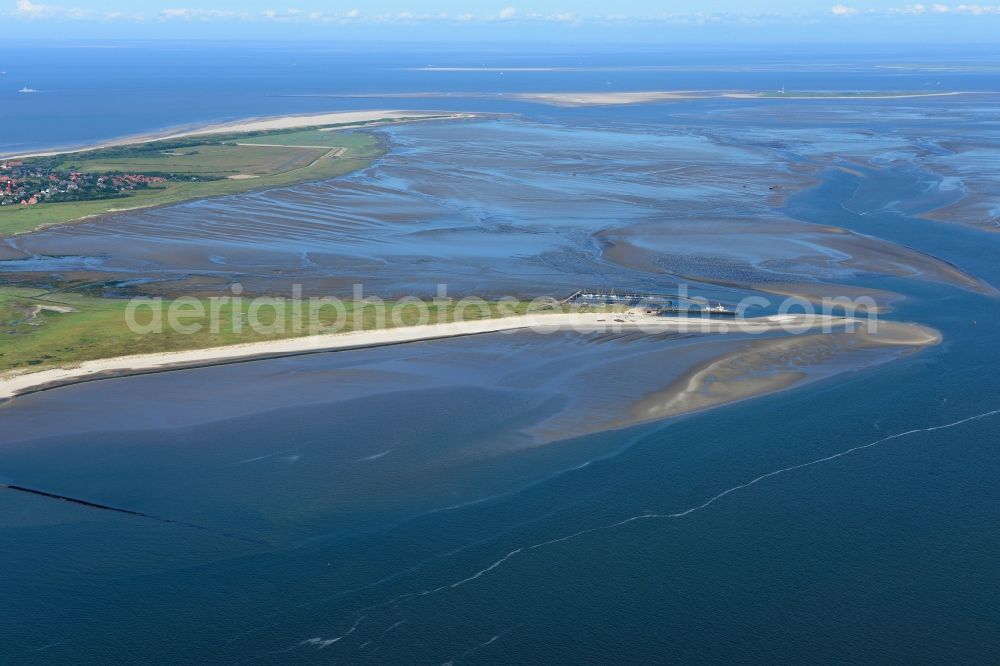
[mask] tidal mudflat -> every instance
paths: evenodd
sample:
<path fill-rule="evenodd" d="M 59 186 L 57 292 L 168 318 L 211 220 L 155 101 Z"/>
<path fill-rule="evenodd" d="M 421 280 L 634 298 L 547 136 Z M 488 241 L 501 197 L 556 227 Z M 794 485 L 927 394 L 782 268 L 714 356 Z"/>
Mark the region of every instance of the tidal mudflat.
<path fill-rule="evenodd" d="M 816 281 L 850 283 L 862 275 L 918 276 L 973 289 L 986 289 L 972 276 L 931 256 L 830 225 L 815 225 L 788 217 L 779 210 L 785 193 L 806 187 L 811 181 L 786 151 L 744 139 L 742 127 L 733 138 L 717 127 L 695 131 L 656 131 L 645 125 L 599 130 L 516 120 L 413 125 L 385 130 L 393 149 L 375 168 L 342 179 L 120 215 L 6 239 L 0 269 L 12 277 L 54 273 L 66 280 L 142 280 L 146 287 L 220 289 L 237 280 L 254 291 L 277 293 L 298 282 L 314 292 L 344 294 L 357 282 L 376 295 L 431 295 L 442 282 L 457 294 L 559 295 L 584 285 L 653 290 L 671 288 L 682 280 L 713 284 L 711 293 L 732 296 L 731 287 L 779 285 L 778 292 Z"/>

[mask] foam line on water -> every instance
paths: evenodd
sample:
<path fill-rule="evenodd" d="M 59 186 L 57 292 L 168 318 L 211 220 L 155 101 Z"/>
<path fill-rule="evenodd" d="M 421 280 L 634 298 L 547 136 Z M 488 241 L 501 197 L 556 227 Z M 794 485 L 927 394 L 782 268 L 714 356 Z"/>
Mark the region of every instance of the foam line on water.
<path fill-rule="evenodd" d="M 540 486 L 553 480 L 588 466 L 593 463 L 613 458 L 629 449 L 646 435 L 646 431 L 641 431 L 630 437 L 624 445 L 612 451 L 595 457 L 583 463 L 560 469 L 517 488 L 504 492 L 477 498 L 459 503 L 431 509 L 412 514 L 378 528 L 377 533 L 386 534 L 400 527 L 422 519 L 442 513 L 461 510 L 470 507 L 516 496 L 535 487 Z M 318 543 L 327 543 L 341 540 L 328 534 L 310 537 L 300 542 L 297 547 L 302 547 Z"/>
<path fill-rule="evenodd" d="M 380 633 L 376 638 L 366 641 L 358 647 L 358 650 L 364 650 L 372 645 L 376 641 L 382 638 L 398 627 L 408 622 L 408 619 L 404 618 L 395 622 Z"/>
<path fill-rule="evenodd" d="M 720 492 L 699 504 L 681 511 L 670 513 L 648 512 L 632 516 L 617 522 L 586 529 L 561 537 L 514 549 L 488 566 L 458 581 L 422 591 L 398 597 L 392 603 L 413 599 L 460 587 L 474 581 L 499 568 L 518 555 L 549 546 L 570 541 L 589 534 L 619 528 L 638 521 L 647 520 L 662 520 L 683 518 L 705 509 L 729 495 L 750 487 L 770 478 L 809 467 L 832 461 L 887 442 L 920 433 L 929 433 L 947 429 L 1000 414 L 1000 408 L 942 425 L 924 428 L 917 428 L 891 435 L 866 444 L 855 446 L 836 453 L 799 464 L 771 471 Z"/>
<path fill-rule="evenodd" d="M 355 628 L 372 611 L 458 588 L 475 581 L 502 567 L 508 562 L 519 555 L 560 543 L 568 542 L 587 535 L 603 531 L 613 530 L 639 521 L 680 519 L 692 515 L 709 507 L 721 499 L 771 478 L 838 459 L 860 451 L 876 447 L 887 442 L 920 433 L 930 433 L 951 428 L 1000 414 L 999 408 L 938 426 L 913 429 L 887 436 L 862 445 L 855 446 L 830 455 L 771 471 L 721 491 L 699 504 L 680 511 L 669 513 L 645 512 L 611 523 L 581 530 L 564 536 L 513 549 L 486 567 L 456 581 L 420 591 L 401 594 L 391 599 L 362 608 L 354 624 Z M 289 651 L 314 640 L 309 639 L 281 652 Z"/>
<path fill-rule="evenodd" d="M 480 650 L 498 641 L 504 636 L 512 631 L 514 627 L 511 627 L 470 648 L 457 657 L 448 660 L 440 666 L 455 666 L 456 662 L 459 662 L 471 656 Z"/>
<path fill-rule="evenodd" d="M 343 597 L 373 588 L 414 572 L 433 562 L 448 558 L 466 550 L 485 544 L 513 531 L 552 516 L 593 497 L 589 496 L 571 502 L 528 520 L 513 525 L 475 541 L 444 551 L 436 553 L 407 568 L 387 574 L 372 582 L 352 588 L 346 589 L 324 597 L 295 605 L 268 615 L 264 620 L 271 620 L 288 615 L 292 612 L 306 608 L 318 606 Z M 252 634 L 273 626 L 273 621 L 240 633 L 225 642 L 233 643 L 243 639 Z M 373 605 L 364 610 L 372 610 L 389 605 L 399 600 L 399 597 L 387 602 Z"/>
<path fill-rule="evenodd" d="M 355 632 L 366 616 L 360 616 L 345 633 L 330 639 L 323 639 L 318 637 L 312 638 L 303 641 L 298 645 L 312 645 L 317 647 L 317 649 L 324 649 L 346 638 Z"/>
<path fill-rule="evenodd" d="M 330 639 L 325 639 L 318 637 L 310 638 L 299 642 L 287 648 L 283 649 L 272 650 L 239 662 L 237 662 L 237 666 L 251 663 L 259 661 L 267 657 L 290 652 L 302 647 L 309 646 L 314 646 L 318 650 L 324 649 L 348 637 L 355 632 L 367 616 L 361 614 L 354 622 L 343 634 Z"/>
<path fill-rule="evenodd" d="M 301 448 L 300 448 L 274 452 L 242 460 L 236 462 L 233 464 L 241 465 L 266 460 L 281 455 L 297 453 Z"/>

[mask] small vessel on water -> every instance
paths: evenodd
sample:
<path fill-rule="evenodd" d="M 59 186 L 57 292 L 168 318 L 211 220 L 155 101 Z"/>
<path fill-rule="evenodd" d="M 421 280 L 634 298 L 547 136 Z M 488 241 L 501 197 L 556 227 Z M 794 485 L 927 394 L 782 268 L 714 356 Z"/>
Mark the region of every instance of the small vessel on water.
<path fill-rule="evenodd" d="M 37 90 L 26 86 L 24 87 L 17 92 L 21 93 L 35 93 L 40 92 Z"/>
<path fill-rule="evenodd" d="M 707 306 L 709 305 L 690 307 L 670 307 L 660 309 L 659 313 L 663 315 L 705 316 L 725 316 L 734 317 L 738 315 L 738 311 L 724 306 L 720 303 L 715 306 Z"/>
<path fill-rule="evenodd" d="M 732 310 L 723 306 L 720 301 L 716 306 L 704 309 L 701 311 L 714 315 L 718 315 L 733 316 L 737 314 L 735 310 Z"/>

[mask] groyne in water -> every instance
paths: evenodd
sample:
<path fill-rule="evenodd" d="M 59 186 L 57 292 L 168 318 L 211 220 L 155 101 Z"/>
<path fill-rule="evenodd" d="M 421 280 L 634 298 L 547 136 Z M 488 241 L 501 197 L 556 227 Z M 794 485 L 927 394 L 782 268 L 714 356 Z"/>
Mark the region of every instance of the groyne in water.
<path fill-rule="evenodd" d="M 57 494 L 37 489 L 11 484 L 0 484 L 1 488 L 75 504 L 89 508 L 99 510 L 115 512 L 156 521 L 167 524 L 175 524 L 258 545 L 266 545 L 267 541 L 242 536 L 220 531 L 201 525 L 154 515 L 143 512 L 126 509 Z"/>

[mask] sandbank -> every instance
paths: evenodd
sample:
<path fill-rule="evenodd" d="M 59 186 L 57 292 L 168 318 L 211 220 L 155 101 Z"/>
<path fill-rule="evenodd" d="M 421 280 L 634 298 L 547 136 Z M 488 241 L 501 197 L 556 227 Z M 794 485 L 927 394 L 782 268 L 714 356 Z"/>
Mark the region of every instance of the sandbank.
<path fill-rule="evenodd" d="M 367 123 L 382 120 L 397 122 L 405 120 L 472 118 L 476 114 L 464 113 L 437 113 L 424 111 L 410 112 L 395 110 L 371 110 L 252 118 L 231 122 L 142 134 L 123 137 L 96 144 L 79 147 L 18 154 L 0 154 L 1 159 L 23 159 L 76 153 L 100 149 L 196 136 L 296 129 L 326 125 L 341 125 Z"/>
<path fill-rule="evenodd" d="M 932 97 L 945 97 L 974 94 L 989 94 L 964 91 L 936 91 L 932 92 L 908 91 L 865 92 L 855 93 L 836 91 L 795 91 L 787 92 L 740 90 L 666 90 L 662 91 L 591 91 L 523 93 L 431 92 L 328 95 L 315 95 L 323 97 L 398 99 L 405 98 L 487 98 L 517 100 L 554 106 L 573 107 L 631 105 L 673 101 L 701 99 L 761 100 L 884 100 Z M 435 68 L 427 71 L 485 71 L 479 69 L 445 68 Z M 548 71 L 541 69 L 533 71 Z"/>
<path fill-rule="evenodd" d="M 897 322 L 879 322 L 876 333 L 863 328 L 826 334 L 809 333 L 805 335 L 774 337 L 751 341 L 743 348 L 697 366 L 664 390 L 652 393 L 636 404 L 629 419 L 618 425 L 623 425 L 661 419 L 702 410 L 766 394 L 785 390 L 804 382 L 837 374 L 845 367 L 862 367 L 883 362 L 895 355 L 914 351 L 941 343 L 941 334 L 934 329 L 916 324 Z M 851 356 L 859 360 L 848 362 Z"/>

